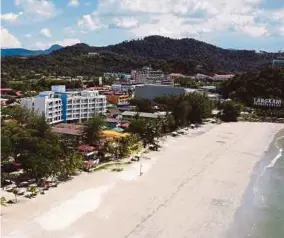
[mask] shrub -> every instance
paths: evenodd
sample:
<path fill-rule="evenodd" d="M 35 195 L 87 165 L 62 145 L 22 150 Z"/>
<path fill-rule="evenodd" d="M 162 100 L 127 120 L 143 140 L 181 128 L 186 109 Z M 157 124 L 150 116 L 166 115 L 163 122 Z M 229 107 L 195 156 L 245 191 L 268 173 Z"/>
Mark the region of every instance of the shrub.
<path fill-rule="evenodd" d="M 223 121 L 230 122 L 237 121 L 237 119 L 240 115 L 241 109 L 241 105 L 233 101 L 226 101 L 221 105 L 221 109 L 222 111 L 220 116 Z"/>

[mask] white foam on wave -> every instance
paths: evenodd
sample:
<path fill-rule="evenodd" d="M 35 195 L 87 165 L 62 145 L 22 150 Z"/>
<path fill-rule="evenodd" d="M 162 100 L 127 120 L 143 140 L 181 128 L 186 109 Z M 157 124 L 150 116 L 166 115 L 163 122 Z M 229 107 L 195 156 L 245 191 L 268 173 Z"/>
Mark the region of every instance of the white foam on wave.
<path fill-rule="evenodd" d="M 67 227 L 84 215 L 89 212 L 96 210 L 99 206 L 101 202 L 103 196 L 110 188 L 114 187 L 114 183 L 108 185 L 102 186 L 95 188 L 88 189 L 78 193 L 77 195 L 53 208 L 48 212 L 45 213 L 36 219 L 36 223 L 37 221 L 43 229 L 48 230 L 61 230 Z"/>
<path fill-rule="evenodd" d="M 273 168 L 276 163 L 278 160 L 282 155 L 282 153 L 283 149 L 280 149 L 278 155 L 265 167 L 268 168 Z"/>

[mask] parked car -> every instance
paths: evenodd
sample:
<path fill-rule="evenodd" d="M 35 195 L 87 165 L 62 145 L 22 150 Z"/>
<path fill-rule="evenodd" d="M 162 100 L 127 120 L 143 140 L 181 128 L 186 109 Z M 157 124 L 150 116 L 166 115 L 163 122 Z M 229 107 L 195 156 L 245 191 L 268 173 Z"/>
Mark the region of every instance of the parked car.
<path fill-rule="evenodd" d="M 133 161 L 137 162 L 141 159 L 140 158 L 139 156 L 135 156 L 131 158 L 131 161 Z"/>
<path fill-rule="evenodd" d="M 178 135 L 178 133 L 177 132 L 173 132 L 170 134 L 174 137 L 177 137 Z"/>

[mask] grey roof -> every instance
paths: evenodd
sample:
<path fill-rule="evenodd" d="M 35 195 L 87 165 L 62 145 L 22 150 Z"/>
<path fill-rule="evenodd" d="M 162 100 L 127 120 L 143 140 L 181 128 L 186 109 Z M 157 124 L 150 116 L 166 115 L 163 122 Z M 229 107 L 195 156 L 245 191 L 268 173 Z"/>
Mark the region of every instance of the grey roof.
<path fill-rule="evenodd" d="M 185 93 L 193 93 L 199 91 L 196 89 L 190 88 L 186 88 L 184 89 Z"/>
<path fill-rule="evenodd" d="M 216 86 L 210 85 L 212 86 L 208 85 L 210 86 L 204 86 L 200 87 L 200 89 L 209 90 L 215 90 L 216 88 Z"/>
<path fill-rule="evenodd" d="M 122 113 L 122 116 L 128 116 L 133 117 L 137 115 L 137 113 L 140 117 L 151 118 L 155 118 L 162 117 L 166 116 L 167 112 L 157 112 L 153 113 L 141 112 L 130 111 L 126 111 Z"/>

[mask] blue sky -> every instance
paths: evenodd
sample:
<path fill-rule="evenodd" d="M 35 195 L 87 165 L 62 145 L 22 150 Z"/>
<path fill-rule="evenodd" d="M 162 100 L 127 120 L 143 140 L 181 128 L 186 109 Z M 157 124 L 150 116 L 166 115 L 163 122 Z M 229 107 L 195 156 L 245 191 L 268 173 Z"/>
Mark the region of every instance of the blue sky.
<path fill-rule="evenodd" d="M 64 46 L 82 42 L 96 46 L 114 44 L 126 40 L 141 38 L 152 34 L 167 36 L 174 38 L 182 38 L 189 37 L 204 41 L 225 48 L 250 49 L 272 51 L 284 50 L 284 0 L 2 0 L 1 25 L 1 48 L 8 48 L 21 47 L 33 49 L 44 49 L 56 43 Z"/>

